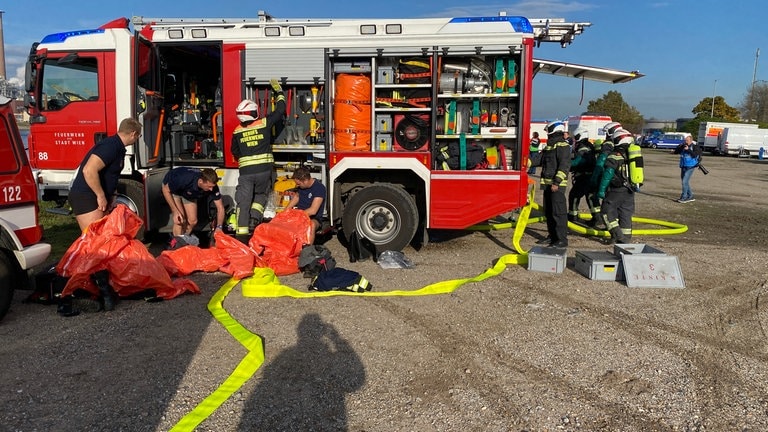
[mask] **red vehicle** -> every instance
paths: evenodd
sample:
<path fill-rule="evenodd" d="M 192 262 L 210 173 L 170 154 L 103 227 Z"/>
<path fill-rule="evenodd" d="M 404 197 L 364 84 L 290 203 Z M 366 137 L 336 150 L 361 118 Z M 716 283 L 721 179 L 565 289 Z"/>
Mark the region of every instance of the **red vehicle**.
<path fill-rule="evenodd" d="M 10 99 L 0 95 L 0 320 L 4 317 L 10 306 L 14 289 L 27 283 L 27 270 L 44 262 L 51 250 L 50 244 L 41 243 L 43 231 L 38 221 L 38 193 L 34 176 L 30 167 L 19 130 L 16 123 Z"/>
<path fill-rule="evenodd" d="M 170 215 L 159 189 L 165 171 L 179 165 L 216 168 L 221 179 L 219 187 L 231 204 L 239 172 L 229 144 L 238 121 L 234 109 L 244 97 L 254 100 L 265 114 L 272 108 L 269 79 L 280 78 L 287 97 L 287 124 L 273 148 L 277 175 L 289 174 L 296 165 L 307 165 L 328 189 L 326 213 L 333 225 L 368 238 L 381 249 L 399 250 L 424 236 L 426 228 L 463 229 L 527 204 L 527 165 L 532 81 L 534 73 L 542 72 L 615 82 L 632 80 L 641 74 L 602 70 L 533 59 L 536 44 L 552 41 L 566 46 L 590 23 L 569 23 L 556 19 L 534 21 L 512 16 L 398 19 L 276 19 L 260 11 L 258 19 L 182 18 L 132 18 L 133 32 L 127 19 L 117 19 L 98 28 L 51 34 L 32 46 L 27 67 L 27 107 L 31 117 L 30 158 L 36 169 L 43 199 L 64 203 L 73 173 L 86 151 L 100 139 L 114 133 L 121 118 L 134 117 L 144 123 L 143 137 L 128 153 L 118 198 L 144 218 L 146 230 L 171 231 Z"/>

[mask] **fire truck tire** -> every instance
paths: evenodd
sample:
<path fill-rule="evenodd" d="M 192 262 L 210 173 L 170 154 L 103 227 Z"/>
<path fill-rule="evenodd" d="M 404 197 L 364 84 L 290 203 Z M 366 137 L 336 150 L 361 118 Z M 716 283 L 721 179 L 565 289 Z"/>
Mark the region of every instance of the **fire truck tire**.
<path fill-rule="evenodd" d="M 5 250 L 0 250 L 0 321 L 4 317 L 10 308 L 14 290 L 16 269 Z"/>
<path fill-rule="evenodd" d="M 144 191 L 143 185 L 138 181 L 127 179 L 122 179 L 118 182 L 116 203 L 122 204 L 126 205 L 129 209 L 135 213 L 143 220 L 145 220 Z M 143 224 L 136 235 L 136 239 L 143 240 L 145 236 L 145 232 L 146 224 Z"/>
<path fill-rule="evenodd" d="M 401 187 L 389 184 L 378 184 L 361 189 L 350 198 L 343 211 L 342 224 L 344 234 L 348 240 L 353 232 L 368 239 L 382 251 L 386 250 L 401 251 L 411 242 L 418 228 L 418 209 L 413 197 Z"/>

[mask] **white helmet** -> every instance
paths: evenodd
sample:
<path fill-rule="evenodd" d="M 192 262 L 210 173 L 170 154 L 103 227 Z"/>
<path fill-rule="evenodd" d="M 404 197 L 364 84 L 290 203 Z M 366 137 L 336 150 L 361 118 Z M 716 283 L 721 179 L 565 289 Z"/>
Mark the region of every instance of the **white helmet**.
<path fill-rule="evenodd" d="M 628 131 L 622 128 L 617 128 L 613 133 L 612 138 L 613 144 L 617 146 L 624 145 L 629 145 L 634 142 L 634 138 L 632 134 Z"/>
<path fill-rule="evenodd" d="M 578 128 L 577 128 L 573 135 L 575 141 L 588 140 L 590 139 L 590 134 L 588 129 L 584 127 L 580 127 Z"/>
<path fill-rule="evenodd" d="M 245 99 L 240 102 L 236 109 L 237 117 L 239 121 L 244 123 L 253 121 L 258 118 L 258 105 L 254 102 L 248 99 Z"/>
<path fill-rule="evenodd" d="M 618 122 L 611 122 L 606 124 L 603 128 L 603 130 L 607 137 L 610 138 L 612 137 L 614 132 L 618 129 L 622 128 L 622 125 Z"/>
<path fill-rule="evenodd" d="M 559 121 L 554 121 L 549 123 L 546 127 L 545 129 L 548 135 L 551 135 L 555 133 L 559 132 L 563 133 L 566 132 L 566 127 L 564 122 L 557 120 Z"/>

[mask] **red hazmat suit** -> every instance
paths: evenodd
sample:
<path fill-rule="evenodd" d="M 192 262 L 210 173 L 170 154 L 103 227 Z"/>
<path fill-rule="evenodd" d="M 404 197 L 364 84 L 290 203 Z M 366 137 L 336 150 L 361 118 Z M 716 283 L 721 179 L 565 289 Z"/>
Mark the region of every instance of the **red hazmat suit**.
<path fill-rule="evenodd" d="M 56 266 L 56 271 L 59 275 L 70 278 L 62 292 L 62 296 L 72 295 L 76 289 L 83 289 L 98 297 L 99 289 L 90 281 L 90 275 L 101 270 L 107 270 L 109 274 L 109 282 L 120 297 L 128 297 L 152 289 L 157 297 L 171 299 L 185 292 L 200 293 L 199 288 L 191 281 L 182 278 L 172 281 L 168 273 L 142 243 L 134 238 L 143 223 L 139 217 L 123 205 L 118 205 L 110 214 L 99 220 L 92 223 L 88 228 L 70 247 Z"/>

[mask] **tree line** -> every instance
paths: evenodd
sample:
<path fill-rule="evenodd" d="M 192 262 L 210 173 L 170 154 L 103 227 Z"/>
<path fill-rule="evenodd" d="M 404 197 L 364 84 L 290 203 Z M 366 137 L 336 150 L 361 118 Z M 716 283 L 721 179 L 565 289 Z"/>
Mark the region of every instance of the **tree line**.
<path fill-rule="evenodd" d="M 756 123 L 762 128 L 768 128 L 768 81 L 757 81 L 747 91 L 741 103 L 736 107 L 730 106 L 722 96 L 715 96 L 713 106 L 713 97 L 705 97 L 690 110 L 694 117 L 681 127 L 680 131 L 691 133 L 695 138 L 698 133 L 699 123 L 703 121 L 710 121 Z M 610 115 L 613 120 L 619 122 L 627 129 L 634 132 L 641 132 L 646 120 L 637 109 L 626 102 L 620 92 L 612 90 L 597 99 L 589 101 L 587 111 Z"/>

